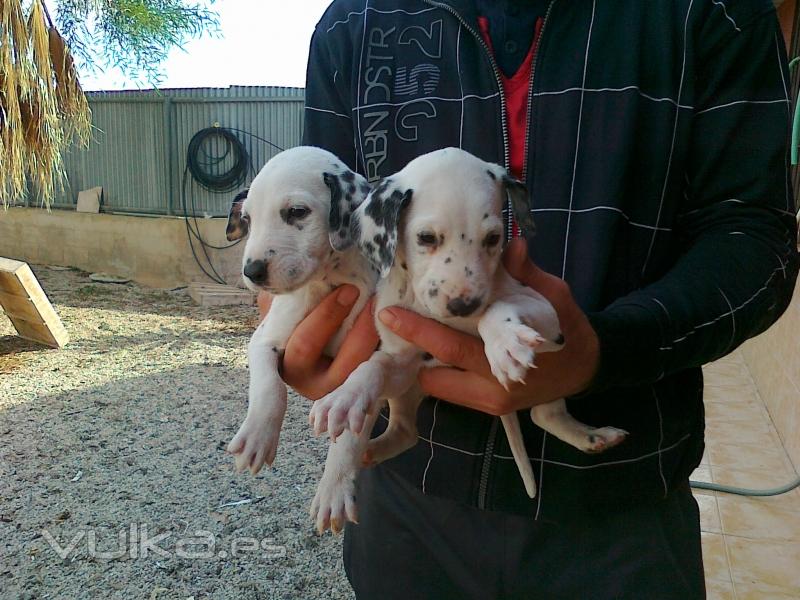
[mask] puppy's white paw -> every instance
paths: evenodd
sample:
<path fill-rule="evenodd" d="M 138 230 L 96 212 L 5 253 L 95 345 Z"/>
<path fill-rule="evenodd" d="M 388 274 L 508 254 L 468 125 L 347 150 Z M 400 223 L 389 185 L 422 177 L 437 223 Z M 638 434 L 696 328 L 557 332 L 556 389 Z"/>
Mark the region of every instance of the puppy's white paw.
<path fill-rule="evenodd" d="M 621 443 L 626 439 L 628 432 L 624 430 L 612 427 L 603 427 L 601 428 L 589 429 L 586 434 L 584 441 L 579 448 L 586 453 L 599 453 L 609 449 Z"/>
<path fill-rule="evenodd" d="M 344 384 L 323 398 L 314 402 L 309 415 L 309 423 L 313 427 L 315 435 L 319 435 L 327 431 L 334 442 L 346 428 L 358 435 L 361 431 L 367 415 L 370 411 L 375 410 L 375 405 L 378 400 L 376 396 L 380 391 L 366 386 L 355 383 L 345 382 Z"/>
<path fill-rule="evenodd" d="M 485 352 L 493 374 L 506 390 L 512 382 L 524 383 L 528 369 L 534 367 L 535 349 L 545 341 L 543 337 L 533 329 L 522 323 L 507 322 L 502 329 L 494 329 L 490 335 L 484 335 Z"/>
<path fill-rule="evenodd" d="M 227 451 L 234 455 L 237 473 L 249 469 L 254 476 L 260 471 L 264 464 L 271 466 L 275 458 L 279 440 L 279 426 L 271 425 L 268 420 L 259 420 L 251 417 L 247 417 L 227 447 Z"/>
<path fill-rule="evenodd" d="M 311 505 L 310 514 L 316 525 L 317 530 L 320 535 L 329 527 L 333 533 L 337 534 L 342 531 L 347 520 L 357 524 L 357 514 L 355 494 L 355 482 L 356 472 L 331 473 L 326 469 Z"/>

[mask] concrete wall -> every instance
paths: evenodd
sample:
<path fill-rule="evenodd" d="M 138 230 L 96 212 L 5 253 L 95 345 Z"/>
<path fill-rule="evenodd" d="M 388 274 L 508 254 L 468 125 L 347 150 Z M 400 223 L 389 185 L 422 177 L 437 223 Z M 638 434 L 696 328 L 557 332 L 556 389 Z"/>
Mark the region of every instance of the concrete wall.
<path fill-rule="evenodd" d="M 53 210 L 49 213 L 42 209 L 17 207 L 0 213 L 0 256 L 16 259 L 31 263 L 74 267 L 90 272 L 104 272 L 127 277 L 150 287 L 171 288 L 186 285 L 193 281 L 212 282 L 202 272 L 193 258 L 188 241 L 184 219 L 176 217 L 152 217 L 79 213 L 67 210 Z M 222 250 L 208 250 L 215 267 L 229 284 L 237 285 L 240 281 L 241 255 L 245 244 L 241 243 L 233 248 Z M 220 218 L 198 220 L 201 235 L 208 242 L 218 246 L 227 245 L 224 232 L 227 220 Z M 198 255 L 203 259 L 202 252 L 195 240 Z"/>
<path fill-rule="evenodd" d="M 800 469 L 800 282 L 796 289 L 792 303 L 780 320 L 768 330 L 759 336 L 748 341 L 742 347 L 742 352 L 761 396 L 764 401 L 786 449 L 796 468 Z"/>

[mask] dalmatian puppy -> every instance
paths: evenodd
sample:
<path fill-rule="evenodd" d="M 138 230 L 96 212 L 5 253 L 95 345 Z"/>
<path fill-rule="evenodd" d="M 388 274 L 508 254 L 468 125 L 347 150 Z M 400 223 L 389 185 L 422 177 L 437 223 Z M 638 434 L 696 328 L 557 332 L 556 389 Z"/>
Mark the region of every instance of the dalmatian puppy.
<path fill-rule="evenodd" d="M 250 188 L 233 199 L 226 237 L 231 241 L 248 236 L 243 255 L 243 278 L 246 286 L 255 291 L 265 290 L 274 295 L 270 310 L 251 338 L 247 349 L 250 374 L 249 403 L 246 417 L 226 449 L 234 455 L 237 472 L 249 469 L 255 476 L 264 464 L 271 465 L 276 455 L 280 431 L 287 406 L 287 389 L 279 374 L 279 360 L 296 325 L 335 287 L 348 282 L 359 289 L 359 298 L 352 311 L 326 349 L 328 356 L 334 356 L 357 316 L 370 298 L 378 275 L 350 238 L 350 219 L 354 209 L 365 199 L 370 187 L 363 177 L 351 171 L 333 154 L 315 147 L 297 147 L 275 155 L 257 175 Z M 347 508 L 354 521 L 355 513 L 352 489 L 346 486 L 337 499 L 343 506 L 329 506 L 332 499 L 324 491 L 331 487 L 324 482 L 340 479 L 342 469 L 359 464 L 370 432 L 360 437 L 346 431 L 329 449 L 322 486 L 314 505 L 336 516 Z M 344 523 L 336 521 L 323 523 L 337 529 Z"/>
<path fill-rule="evenodd" d="M 460 149 L 446 148 L 419 157 L 375 187 L 353 216 L 354 237 L 383 277 L 378 284 L 375 312 L 396 304 L 465 332 L 481 336 L 493 375 L 507 389 L 512 381 L 523 382 L 537 352 L 557 351 L 565 344 L 555 310 L 543 296 L 513 279 L 501 265 L 503 230 L 502 209 L 507 196 L 523 231 L 533 229 L 525 186 L 509 176 L 503 167 L 487 163 Z M 419 368 L 433 364 L 418 348 L 397 336 L 376 319 L 381 348 L 351 374 L 344 384 L 314 404 L 309 417 L 317 435 L 327 430 L 334 437 L 349 429 L 357 434 L 372 423 L 370 418 L 388 398 L 390 413 L 388 429 L 368 445 L 366 456 L 374 463 L 392 457 L 416 443 L 416 412 L 421 396 L 414 386 Z M 622 442 L 628 433 L 612 427 L 593 428 L 570 417 L 564 399 L 531 409 L 530 416 L 537 425 L 584 452 L 599 452 Z M 517 414 L 503 415 L 502 422 L 529 497 L 534 497 L 536 490 L 531 464 L 524 447 Z"/>

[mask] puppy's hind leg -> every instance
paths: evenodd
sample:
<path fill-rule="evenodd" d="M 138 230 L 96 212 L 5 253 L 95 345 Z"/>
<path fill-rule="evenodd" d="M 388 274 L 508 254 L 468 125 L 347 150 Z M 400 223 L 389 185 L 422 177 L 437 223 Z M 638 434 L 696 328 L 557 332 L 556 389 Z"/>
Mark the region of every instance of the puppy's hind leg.
<path fill-rule="evenodd" d="M 377 415 L 373 414 L 367 416 L 363 430 L 357 435 L 348 430 L 344 431 L 329 447 L 323 475 L 310 508 L 310 514 L 316 525 L 317 530 L 321 535 L 328 527 L 335 533 L 339 533 L 347 520 L 356 524 L 358 519 L 355 494 L 355 482 L 361 466 L 362 457 L 369 441 L 369 437 Z"/>
<path fill-rule="evenodd" d="M 363 460 L 365 466 L 372 466 L 396 456 L 414 446 L 417 442 L 417 433 L 416 422 L 417 410 L 424 395 L 416 384 L 408 391 L 397 398 L 389 399 L 390 414 L 387 429 L 378 437 L 369 441 Z"/>
<path fill-rule="evenodd" d="M 602 452 L 623 442 L 629 432 L 613 427 L 595 428 L 580 422 L 570 415 L 567 409 L 565 400 L 561 399 L 550 403 L 538 405 L 531 409 L 531 418 L 535 424 L 563 441 L 586 453 L 597 453 Z"/>

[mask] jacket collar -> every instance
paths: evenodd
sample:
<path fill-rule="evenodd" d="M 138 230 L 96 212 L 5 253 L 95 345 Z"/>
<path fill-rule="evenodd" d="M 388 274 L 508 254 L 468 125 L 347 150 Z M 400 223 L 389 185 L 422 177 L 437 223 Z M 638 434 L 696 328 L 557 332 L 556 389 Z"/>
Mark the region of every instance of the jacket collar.
<path fill-rule="evenodd" d="M 422 0 L 426 3 L 443 6 L 447 6 L 451 9 L 470 26 L 477 30 L 477 23 L 478 13 L 475 0 Z"/>

